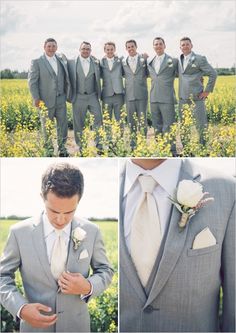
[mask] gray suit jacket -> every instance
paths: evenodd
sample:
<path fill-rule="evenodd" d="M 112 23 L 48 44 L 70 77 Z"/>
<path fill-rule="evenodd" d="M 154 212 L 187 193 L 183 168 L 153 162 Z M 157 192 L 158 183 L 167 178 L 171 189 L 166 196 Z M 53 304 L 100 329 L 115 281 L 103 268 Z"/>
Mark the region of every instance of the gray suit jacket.
<path fill-rule="evenodd" d="M 56 76 L 51 66 L 47 60 L 45 55 L 42 55 L 40 58 L 32 60 L 30 69 L 28 75 L 28 83 L 31 95 L 34 100 L 37 99 L 43 100 L 48 109 L 49 108 L 55 107 L 57 94 L 57 87 Z M 67 61 L 66 57 L 62 54 L 56 54 L 56 57 L 62 66 L 64 70 L 64 78 L 65 76 L 64 85 L 65 89 L 64 91 L 64 95 L 60 96 L 61 102 L 63 102 L 67 99 L 70 99 L 71 91 L 71 87 L 69 79 L 68 71 L 67 66 Z"/>
<path fill-rule="evenodd" d="M 204 186 L 204 190 L 214 197 L 214 201 L 199 210 L 192 218 L 183 231 L 179 233 L 178 224 L 181 216 L 178 210 L 173 206 L 167 232 L 161 245 L 160 253 L 157 258 L 156 264 L 149 280 L 147 288 L 143 288 L 136 273 L 134 266 L 125 244 L 123 224 L 123 212 L 121 208 L 120 217 L 120 332 L 216 332 L 219 328 L 218 316 L 219 306 L 219 294 L 220 286 L 223 286 L 223 331 L 235 331 L 235 231 L 235 179 L 220 175 L 216 172 L 202 169 L 188 161 L 184 161 L 181 166 L 180 179 L 194 179 L 198 181 Z M 216 239 L 217 244 L 206 248 L 192 250 L 192 246 L 195 236 L 206 227 L 209 227 Z M 121 200 L 123 195 L 125 173 L 122 173 Z"/>
<path fill-rule="evenodd" d="M 31 218 L 25 221 L 15 224 L 12 228 L 5 249 L 1 258 L 1 303 L 14 317 L 22 305 L 29 302 L 33 303 L 37 302 L 42 303 L 52 308 L 53 313 L 57 313 L 58 317 L 56 324 L 46 329 L 37 329 L 32 327 L 24 321 L 21 321 L 21 332 L 86 332 L 90 331 L 90 321 L 86 301 L 81 299 L 79 295 L 65 295 L 58 291 L 58 286 L 52 275 L 46 252 L 46 246 L 43 234 L 43 225 L 41 217 L 37 218 Z M 82 219 L 74 219 L 72 222 L 72 230 L 78 226 L 82 227 L 86 232 L 86 236 L 76 251 L 73 247 L 73 241 L 70 240 L 66 269 L 71 272 L 79 272 L 93 284 L 93 293 L 91 297 L 97 296 L 106 289 L 111 281 L 113 271 L 106 257 L 104 246 L 98 227 L 94 224 Z M 14 278 L 14 273 L 19 267 L 26 296 L 22 296 L 15 285 Z M 80 254 L 85 248 L 88 253 L 88 257 L 80 260 Z M 90 276 L 90 266 L 93 270 Z"/>
<path fill-rule="evenodd" d="M 106 58 L 102 58 L 100 62 L 101 75 L 102 81 L 102 98 L 107 97 L 113 96 L 115 94 L 123 94 L 124 92 L 123 82 L 122 69 L 122 62 L 121 64 L 122 59 L 116 56 L 115 58 L 114 56 L 114 62 L 113 66 L 111 70 L 109 68 L 108 63 Z"/>
<path fill-rule="evenodd" d="M 213 91 L 217 76 L 217 74 L 213 67 L 209 64 L 205 56 L 198 55 L 193 52 L 192 51 L 192 55 L 185 70 L 183 69 L 181 61 L 179 60 L 178 72 L 179 74 L 179 98 L 184 100 L 188 100 L 192 94 L 194 100 L 199 100 L 198 94 L 204 91 L 209 92 Z M 208 82 L 205 89 L 201 80 L 202 76 L 208 76 Z"/>
<path fill-rule="evenodd" d="M 174 80 L 176 76 L 176 73 L 178 69 L 178 60 L 169 56 L 169 55 L 165 54 L 165 56 L 161 65 L 160 69 L 158 73 L 156 73 L 154 65 L 154 61 L 155 57 L 148 61 L 148 68 L 151 79 L 150 102 L 154 103 L 158 102 L 161 103 L 176 104 L 176 99 L 174 87 Z"/>
<path fill-rule="evenodd" d="M 72 59 L 68 60 L 68 68 L 69 76 L 72 88 L 72 92 L 70 102 L 74 103 L 76 98 L 76 92 L 78 91 L 76 75 L 77 75 L 76 69 L 77 67 L 77 62 L 80 61 L 78 56 L 76 59 Z M 99 60 L 91 56 L 91 60 L 94 66 L 96 82 L 96 90 L 99 100 L 101 97 L 101 90 L 100 75 L 100 71 Z"/>
<path fill-rule="evenodd" d="M 137 65 L 135 73 L 133 73 L 128 63 L 128 58 L 124 59 L 123 57 L 122 61 L 123 69 L 123 74 L 125 78 L 125 98 L 127 101 L 142 100 L 147 99 L 148 97 L 147 82 L 148 73 L 147 66 L 147 62 L 140 54 L 138 57 Z"/>

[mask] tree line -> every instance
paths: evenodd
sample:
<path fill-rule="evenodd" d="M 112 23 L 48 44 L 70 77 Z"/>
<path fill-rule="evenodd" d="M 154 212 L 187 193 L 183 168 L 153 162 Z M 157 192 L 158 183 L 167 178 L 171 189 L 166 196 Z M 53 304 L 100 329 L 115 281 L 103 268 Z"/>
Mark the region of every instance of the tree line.
<path fill-rule="evenodd" d="M 19 72 L 18 70 L 5 69 L 0 71 L 0 78 L 3 79 L 27 79 L 28 75 L 28 73 L 27 71 L 23 71 Z M 232 68 L 215 68 L 219 76 L 222 75 L 222 76 L 227 75 L 234 75 L 236 74 L 236 70 L 235 66 L 230 67 Z"/>

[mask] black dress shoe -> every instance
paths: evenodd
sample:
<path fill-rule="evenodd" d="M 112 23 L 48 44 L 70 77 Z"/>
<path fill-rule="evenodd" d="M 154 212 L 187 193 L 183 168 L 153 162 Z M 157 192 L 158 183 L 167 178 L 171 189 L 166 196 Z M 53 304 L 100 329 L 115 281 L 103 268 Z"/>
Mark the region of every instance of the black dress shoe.
<path fill-rule="evenodd" d="M 59 157 L 69 157 L 70 156 L 68 152 L 66 151 L 60 151 L 59 153 Z"/>

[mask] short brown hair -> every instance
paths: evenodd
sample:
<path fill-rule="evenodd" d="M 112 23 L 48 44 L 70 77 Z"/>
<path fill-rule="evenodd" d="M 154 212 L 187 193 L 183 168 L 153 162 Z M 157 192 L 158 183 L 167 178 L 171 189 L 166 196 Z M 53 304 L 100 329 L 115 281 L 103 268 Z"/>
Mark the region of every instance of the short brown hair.
<path fill-rule="evenodd" d="M 111 41 L 107 42 L 104 44 L 104 51 L 107 45 L 111 45 L 112 46 L 116 49 L 116 46 L 114 42 Z"/>
<path fill-rule="evenodd" d="M 153 45 L 155 40 L 161 40 L 165 45 L 165 42 L 163 38 L 161 37 L 155 37 L 153 40 Z"/>
<path fill-rule="evenodd" d="M 82 174 L 78 167 L 71 165 L 68 163 L 57 163 L 49 166 L 46 170 L 42 176 L 41 190 L 44 199 L 46 199 L 48 192 L 53 192 L 56 196 L 64 198 L 70 198 L 78 193 L 79 200 L 82 196 L 84 188 L 84 179 Z"/>
<path fill-rule="evenodd" d="M 192 43 L 191 39 L 188 37 L 184 37 L 180 39 L 180 43 L 182 41 L 190 41 L 188 42 Z"/>
<path fill-rule="evenodd" d="M 90 46 L 91 48 L 91 44 L 89 42 L 83 41 L 80 45 L 80 49 L 83 43 L 84 44 L 85 44 Z"/>
<path fill-rule="evenodd" d="M 125 46 L 126 48 L 127 46 L 127 44 L 130 43 L 134 43 L 137 48 L 137 42 L 136 41 L 131 39 L 131 40 L 126 41 Z"/>
<path fill-rule="evenodd" d="M 44 47 L 45 47 L 47 43 L 52 42 L 56 43 L 57 44 L 56 40 L 53 38 L 47 38 L 44 43 Z"/>

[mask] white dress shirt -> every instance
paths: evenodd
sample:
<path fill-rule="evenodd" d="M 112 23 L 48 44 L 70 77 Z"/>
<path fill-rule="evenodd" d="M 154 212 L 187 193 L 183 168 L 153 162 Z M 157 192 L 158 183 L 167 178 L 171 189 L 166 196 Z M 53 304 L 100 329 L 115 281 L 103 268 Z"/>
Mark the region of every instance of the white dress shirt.
<path fill-rule="evenodd" d="M 80 57 L 81 64 L 84 72 L 85 77 L 88 75 L 90 66 L 90 61 L 91 61 L 90 57 L 86 58 L 83 58 L 80 54 L 79 58 Z"/>
<path fill-rule="evenodd" d="M 136 55 L 132 57 L 130 55 L 128 58 L 128 63 L 130 67 L 133 72 L 133 74 L 136 70 L 138 58 L 138 54 L 136 54 Z"/>
<path fill-rule="evenodd" d="M 54 71 L 57 76 L 58 72 L 58 68 L 57 61 L 55 54 L 53 57 L 50 57 L 46 54 L 45 53 L 46 58 Z"/>
<path fill-rule="evenodd" d="M 163 54 L 159 56 L 157 54 L 154 61 L 154 67 L 157 74 L 158 74 L 159 71 L 162 63 L 164 59 L 165 55 L 165 53 L 163 53 Z"/>
<path fill-rule="evenodd" d="M 47 216 L 45 212 L 43 214 L 43 224 L 44 234 L 44 238 L 46 245 L 47 251 L 47 255 L 49 263 L 51 263 L 51 258 L 53 246 L 57 236 L 56 235 L 55 229 L 49 221 Z M 62 230 L 62 236 L 68 251 L 68 246 L 70 238 L 71 228 L 71 223 L 68 223 Z"/>
<path fill-rule="evenodd" d="M 114 62 L 114 57 L 110 58 L 107 57 L 107 59 L 108 65 L 110 70 L 112 70 L 112 69 Z"/>
<path fill-rule="evenodd" d="M 192 52 L 186 56 L 184 54 L 183 65 L 183 69 L 185 70 L 192 55 Z"/>
<path fill-rule="evenodd" d="M 130 160 L 126 163 L 126 171 L 122 206 L 124 214 L 124 234 L 127 247 L 130 252 L 130 247 L 131 227 L 133 216 L 136 209 L 136 205 L 139 200 L 141 193 L 141 187 L 138 180 L 138 177 L 140 174 L 145 175 L 149 175 L 153 177 L 159 185 L 154 189 L 153 194 L 156 201 L 159 214 L 161 229 L 161 236 L 163 237 L 165 231 L 167 226 L 167 223 L 170 217 L 171 208 L 172 204 L 168 197 L 173 195 L 178 182 L 179 174 L 181 163 L 181 159 L 168 159 L 152 170 L 146 170 L 135 164 Z"/>

